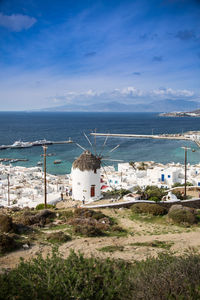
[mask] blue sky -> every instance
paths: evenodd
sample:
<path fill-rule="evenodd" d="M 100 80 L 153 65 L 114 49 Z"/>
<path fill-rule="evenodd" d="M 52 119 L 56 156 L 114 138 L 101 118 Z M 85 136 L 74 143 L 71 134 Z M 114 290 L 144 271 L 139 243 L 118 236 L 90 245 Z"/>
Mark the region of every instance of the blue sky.
<path fill-rule="evenodd" d="M 146 103 L 166 99 L 178 99 L 200 101 L 200 0 L 195 0 L 106 0 L 102 1 L 86 0 L 47 0 L 0 0 L 0 110 L 18 110 L 44 108 L 74 103 L 84 105 L 99 102 L 109 102 L 116 101 L 124 103 Z"/>

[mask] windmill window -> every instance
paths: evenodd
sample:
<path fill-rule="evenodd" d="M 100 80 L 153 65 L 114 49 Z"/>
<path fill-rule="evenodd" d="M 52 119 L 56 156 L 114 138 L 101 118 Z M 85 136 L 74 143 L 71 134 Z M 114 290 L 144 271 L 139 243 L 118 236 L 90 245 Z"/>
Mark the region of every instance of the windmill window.
<path fill-rule="evenodd" d="M 97 170 L 95 168 L 94 171 L 95 175 L 97 172 Z"/>

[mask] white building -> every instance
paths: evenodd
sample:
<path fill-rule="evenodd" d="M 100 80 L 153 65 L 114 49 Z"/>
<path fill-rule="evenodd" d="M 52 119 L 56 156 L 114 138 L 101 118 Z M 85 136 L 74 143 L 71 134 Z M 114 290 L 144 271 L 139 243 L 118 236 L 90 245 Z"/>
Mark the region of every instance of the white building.
<path fill-rule="evenodd" d="M 78 200 L 93 201 L 99 199 L 101 196 L 101 177 L 100 173 L 101 161 L 89 151 L 85 151 L 80 155 L 78 159 L 75 160 L 72 166 L 72 197 L 74 200 Z"/>

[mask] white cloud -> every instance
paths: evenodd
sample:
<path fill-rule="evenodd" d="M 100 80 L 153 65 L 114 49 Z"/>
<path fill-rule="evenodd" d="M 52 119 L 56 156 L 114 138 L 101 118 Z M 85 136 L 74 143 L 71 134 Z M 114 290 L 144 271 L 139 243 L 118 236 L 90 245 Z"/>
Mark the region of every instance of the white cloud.
<path fill-rule="evenodd" d="M 181 89 L 163 88 L 151 90 L 144 90 L 131 86 L 128 87 L 125 87 L 120 89 L 118 88 L 110 90 L 102 91 L 96 91 L 91 89 L 84 91 L 77 92 L 71 91 L 66 92 L 65 95 L 63 104 L 70 101 L 71 103 L 75 101 L 80 104 L 88 104 L 96 101 L 97 103 L 102 102 L 106 102 L 115 101 L 127 103 L 136 103 L 152 101 L 156 100 L 169 99 L 185 99 L 190 100 L 197 96 L 193 91 L 184 89 L 180 90 Z"/>
<path fill-rule="evenodd" d="M 154 96 L 158 96 L 167 97 L 169 96 L 173 98 L 181 98 L 179 97 L 186 98 L 190 98 L 194 96 L 194 92 L 189 90 L 183 89 L 184 90 L 177 89 L 177 90 L 170 88 L 159 88 L 161 89 L 156 89 L 152 91 L 152 95 Z"/>
<path fill-rule="evenodd" d="M 27 16 L 28 15 L 14 14 L 10 15 L 5 15 L 1 13 L 0 14 L 0 26 L 4 27 L 12 31 L 18 32 L 23 30 L 26 29 L 26 30 L 28 29 L 35 24 L 37 20 L 35 18 Z"/>
<path fill-rule="evenodd" d="M 125 88 L 124 88 L 120 91 L 119 91 L 122 95 L 133 96 L 142 96 L 143 94 L 144 93 L 140 90 L 134 87 L 127 87 Z"/>

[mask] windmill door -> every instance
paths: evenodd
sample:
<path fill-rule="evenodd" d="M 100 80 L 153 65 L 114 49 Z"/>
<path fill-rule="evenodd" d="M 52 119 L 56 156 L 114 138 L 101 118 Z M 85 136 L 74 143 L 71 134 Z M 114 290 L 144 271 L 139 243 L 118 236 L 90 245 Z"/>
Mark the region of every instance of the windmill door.
<path fill-rule="evenodd" d="M 90 196 L 93 197 L 95 196 L 95 185 L 92 185 L 91 187 L 91 191 Z"/>

